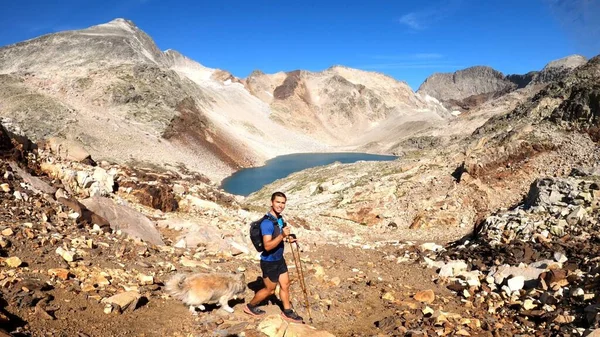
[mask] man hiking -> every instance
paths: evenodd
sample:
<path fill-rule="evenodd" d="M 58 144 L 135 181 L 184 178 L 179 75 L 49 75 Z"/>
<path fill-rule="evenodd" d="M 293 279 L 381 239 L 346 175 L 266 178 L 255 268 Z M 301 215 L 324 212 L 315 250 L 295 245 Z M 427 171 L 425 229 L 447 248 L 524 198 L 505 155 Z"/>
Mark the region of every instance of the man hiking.
<path fill-rule="evenodd" d="M 275 292 L 276 286 L 279 282 L 280 287 L 279 296 L 283 304 L 283 308 L 282 317 L 288 321 L 297 322 L 303 322 L 303 318 L 295 313 L 295 311 L 291 308 L 289 290 L 290 283 L 288 269 L 283 255 L 284 251 L 284 241 L 294 242 L 297 240 L 290 235 L 290 229 L 284 221 L 281 214 L 285 208 L 287 198 L 283 192 L 274 192 L 271 197 L 271 207 L 260 225 L 264 246 L 264 250 L 261 254 L 260 266 L 263 274 L 263 279 L 265 287 L 256 292 L 254 297 L 244 308 L 245 313 L 255 316 L 261 316 L 266 312 L 257 307 L 260 303 Z"/>

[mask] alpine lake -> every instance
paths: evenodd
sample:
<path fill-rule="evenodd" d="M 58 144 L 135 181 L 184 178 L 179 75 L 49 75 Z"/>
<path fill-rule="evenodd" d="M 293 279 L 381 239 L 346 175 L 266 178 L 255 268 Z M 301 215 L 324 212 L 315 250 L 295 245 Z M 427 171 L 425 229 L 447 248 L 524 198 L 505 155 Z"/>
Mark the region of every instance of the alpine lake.
<path fill-rule="evenodd" d="M 295 172 L 314 167 L 328 165 L 335 162 L 346 163 L 354 163 L 360 161 L 392 161 L 399 157 L 388 155 L 379 155 L 363 153 L 359 153 L 341 152 L 342 153 L 304 153 L 285 155 L 276 157 L 267 161 L 264 166 L 245 169 L 236 172 L 232 175 L 223 180 L 221 187 L 228 193 L 245 196 L 259 190 L 268 184 L 285 177 Z"/>

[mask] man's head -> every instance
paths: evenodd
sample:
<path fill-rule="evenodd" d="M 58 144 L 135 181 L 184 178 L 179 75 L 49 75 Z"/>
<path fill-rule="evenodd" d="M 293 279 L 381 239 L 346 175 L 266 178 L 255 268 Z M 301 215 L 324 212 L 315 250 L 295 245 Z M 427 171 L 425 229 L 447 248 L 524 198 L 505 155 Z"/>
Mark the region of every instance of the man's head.
<path fill-rule="evenodd" d="M 272 194 L 271 199 L 271 207 L 273 212 L 277 215 L 278 215 L 284 211 L 287 198 L 284 193 L 280 192 L 276 192 Z"/>

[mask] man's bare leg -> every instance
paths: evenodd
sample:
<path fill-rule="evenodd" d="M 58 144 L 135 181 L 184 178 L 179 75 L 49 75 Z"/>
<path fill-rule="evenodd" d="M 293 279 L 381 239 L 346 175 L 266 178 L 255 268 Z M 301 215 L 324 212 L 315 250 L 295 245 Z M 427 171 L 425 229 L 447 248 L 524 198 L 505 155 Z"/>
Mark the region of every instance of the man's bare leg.
<path fill-rule="evenodd" d="M 279 296 L 283 304 L 284 309 L 289 309 L 291 308 L 289 292 L 290 282 L 289 278 L 289 274 L 290 273 L 286 272 L 279 276 L 279 286 L 280 284 Z"/>

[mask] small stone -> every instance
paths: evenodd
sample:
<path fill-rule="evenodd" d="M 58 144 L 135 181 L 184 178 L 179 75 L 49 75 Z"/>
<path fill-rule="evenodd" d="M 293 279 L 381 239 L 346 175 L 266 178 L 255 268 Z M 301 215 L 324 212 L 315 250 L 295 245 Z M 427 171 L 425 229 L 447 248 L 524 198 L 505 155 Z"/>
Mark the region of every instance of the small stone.
<path fill-rule="evenodd" d="M 314 267 L 315 271 L 315 276 L 321 278 L 325 275 L 324 268 L 321 266 L 318 265 Z"/>
<path fill-rule="evenodd" d="M 51 276 L 55 276 L 62 280 L 67 280 L 69 277 L 69 272 L 67 269 L 61 268 L 54 268 L 48 270 L 48 274 Z"/>
<path fill-rule="evenodd" d="M 15 191 L 13 194 L 16 200 L 22 200 L 23 198 L 20 192 L 19 191 Z"/>
<path fill-rule="evenodd" d="M 239 266 L 237 269 L 237 271 L 241 272 L 245 272 L 246 270 L 246 268 L 242 266 Z"/>
<path fill-rule="evenodd" d="M 138 292 L 134 291 L 126 291 L 128 292 L 123 292 L 112 296 L 108 298 L 104 298 L 101 302 L 111 305 L 116 305 L 120 308 L 121 312 L 129 308 L 132 312 L 136 307 L 138 302 L 142 296 Z"/>
<path fill-rule="evenodd" d="M 386 292 L 382 297 L 382 299 L 386 300 L 391 301 L 391 302 L 395 300 L 395 297 L 390 293 L 392 292 Z"/>
<path fill-rule="evenodd" d="M 331 279 L 330 278 L 330 283 L 337 287 L 338 286 L 339 286 L 341 282 L 340 278 L 336 276 Z"/>
<path fill-rule="evenodd" d="M 567 221 L 568 223 L 573 225 L 577 223 L 578 221 L 583 219 L 587 214 L 587 212 L 584 207 L 580 206 L 579 206 L 573 210 L 567 217 Z"/>
<path fill-rule="evenodd" d="M 198 261 L 193 260 L 184 256 L 180 258 L 180 261 L 181 265 L 185 267 L 189 267 L 193 268 L 200 267 L 207 269 L 211 269 L 210 268 L 206 263 Z"/>
<path fill-rule="evenodd" d="M 181 239 L 173 246 L 176 248 L 184 248 L 184 250 L 187 246 L 185 239 Z"/>
<path fill-rule="evenodd" d="M 75 253 L 64 249 L 61 247 L 59 247 L 56 249 L 56 253 L 62 257 L 65 261 L 69 262 L 73 262 L 75 258 Z"/>
<path fill-rule="evenodd" d="M 140 274 L 138 275 L 138 279 L 141 285 L 149 285 L 154 284 L 154 279 L 152 275 L 148 275 Z"/>
<path fill-rule="evenodd" d="M 456 332 L 456 335 L 465 336 L 470 336 L 470 333 L 464 329 L 461 329 Z"/>
<path fill-rule="evenodd" d="M 584 296 L 585 294 L 584 290 L 581 288 L 576 288 L 571 291 L 571 296 L 574 297 Z"/>
<path fill-rule="evenodd" d="M 433 302 L 435 299 L 435 293 L 430 289 L 426 290 L 417 292 L 414 296 L 414 299 L 420 302 L 429 304 Z"/>
<path fill-rule="evenodd" d="M 10 185 L 6 183 L 2 183 L 4 184 L 0 184 L 0 188 L 1 188 L 3 192 L 8 192 L 6 193 L 10 192 L 11 188 L 10 190 Z"/>
<path fill-rule="evenodd" d="M 524 276 L 515 276 L 508 280 L 507 285 L 511 292 L 517 291 L 523 289 L 525 280 Z"/>
<path fill-rule="evenodd" d="M 535 305 L 532 299 L 526 299 L 523 303 L 522 307 L 526 310 L 531 310 L 537 307 L 536 303 Z"/>
<path fill-rule="evenodd" d="M 575 316 L 570 315 L 566 314 L 562 314 L 555 317 L 554 322 L 561 324 L 567 324 L 572 322 L 575 320 Z"/>
<path fill-rule="evenodd" d="M 54 320 L 55 318 L 51 315 L 44 309 L 38 304 L 35 308 L 35 314 L 39 316 L 41 318 L 47 320 Z"/>
<path fill-rule="evenodd" d="M 426 307 L 422 309 L 422 313 L 426 316 L 430 316 L 433 315 L 434 311 L 434 309 L 433 309 L 428 306 L 426 306 Z"/>
<path fill-rule="evenodd" d="M 16 268 L 20 266 L 22 263 L 22 261 L 17 257 L 10 257 L 6 259 L 5 258 L 4 262 L 6 265 L 12 268 Z"/>
<path fill-rule="evenodd" d="M 441 267 L 439 272 L 439 276 L 444 277 L 453 277 L 454 275 L 452 266 L 448 264 L 447 264 L 442 267 Z"/>
<path fill-rule="evenodd" d="M 565 263 L 568 259 L 565 254 L 564 254 L 560 252 L 555 252 L 554 255 L 555 262 L 556 261 L 560 263 Z"/>
<path fill-rule="evenodd" d="M 600 329 L 595 329 L 591 331 L 590 334 L 587 335 L 587 337 L 600 337 Z"/>
<path fill-rule="evenodd" d="M 550 233 L 554 235 L 559 237 L 563 237 L 565 233 L 564 231 L 564 227 L 556 226 L 551 226 Z"/>
<path fill-rule="evenodd" d="M 3 230 L 2 230 L 1 234 L 6 237 L 11 236 L 14 234 L 13 230 L 11 228 L 7 228 Z"/>
<path fill-rule="evenodd" d="M 443 249 L 443 246 L 430 242 L 426 243 L 424 243 L 419 246 L 420 250 L 424 252 L 427 251 L 431 251 L 435 252 L 439 251 Z"/>

